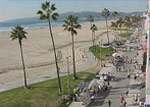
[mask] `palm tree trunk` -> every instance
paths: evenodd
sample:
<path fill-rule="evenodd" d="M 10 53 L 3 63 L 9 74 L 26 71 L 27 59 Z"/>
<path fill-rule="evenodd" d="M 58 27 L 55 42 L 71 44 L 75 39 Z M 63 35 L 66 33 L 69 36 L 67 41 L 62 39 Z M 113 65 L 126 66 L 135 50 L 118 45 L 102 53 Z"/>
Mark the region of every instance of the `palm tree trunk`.
<path fill-rule="evenodd" d="M 57 72 L 58 83 L 59 87 L 59 94 L 62 95 L 62 90 L 60 77 L 59 72 L 59 70 L 57 58 L 55 45 L 53 36 L 52 31 L 51 25 L 50 18 L 48 19 L 49 25 L 49 31 L 51 36 L 53 47 L 55 59 L 56 68 Z"/>
<path fill-rule="evenodd" d="M 93 30 L 92 32 L 92 41 L 94 47 L 94 41 Z"/>
<path fill-rule="evenodd" d="M 95 41 L 96 39 L 95 34 L 95 30 L 93 33 L 94 38 L 93 36 L 94 40 L 94 45 L 96 45 Z"/>
<path fill-rule="evenodd" d="M 93 41 L 95 49 L 95 52 L 97 52 L 97 48 L 95 47 L 97 47 L 95 41 L 96 40 L 95 35 L 95 31 L 93 31 L 93 39 L 94 37 Z M 96 57 L 95 55 L 95 59 L 96 61 Z"/>
<path fill-rule="evenodd" d="M 108 31 L 108 27 L 107 18 L 105 18 L 106 22 L 107 34 L 108 43 L 109 45 L 109 40 Z"/>
<path fill-rule="evenodd" d="M 22 62 L 23 71 L 24 81 L 24 86 L 27 90 L 28 89 L 27 80 L 25 66 L 25 64 L 23 55 L 22 42 L 20 39 L 19 42 L 20 50 Z"/>
<path fill-rule="evenodd" d="M 94 41 L 93 34 L 93 30 L 92 33 L 92 41 L 94 47 Z M 91 25 L 92 28 L 92 22 L 90 23 Z"/>
<path fill-rule="evenodd" d="M 77 79 L 76 73 L 76 69 L 75 56 L 74 43 L 74 37 L 73 33 L 71 33 L 72 37 L 72 51 L 73 63 L 73 67 L 74 79 Z"/>

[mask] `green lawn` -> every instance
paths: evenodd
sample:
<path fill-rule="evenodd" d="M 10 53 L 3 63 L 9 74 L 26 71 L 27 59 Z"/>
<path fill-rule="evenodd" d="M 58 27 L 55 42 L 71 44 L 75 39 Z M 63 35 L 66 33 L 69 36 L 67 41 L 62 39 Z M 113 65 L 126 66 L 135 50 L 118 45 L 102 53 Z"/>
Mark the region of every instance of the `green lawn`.
<path fill-rule="evenodd" d="M 121 32 L 119 31 L 124 32 L 131 32 L 131 29 L 123 27 L 124 28 L 112 28 L 113 30 L 117 31 Z"/>
<path fill-rule="evenodd" d="M 99 59 L 101 58 L 100 55 L 100 51 L 102 51 L 102 59 L 106 59 L 106 57 L 113 54 L 114 50 L 111 48 L 103 48 L 99 46 L 92 46 L 88 49 L 94 54 L 94 56 Z"/>
<path fill-rule="evenodd" d="M 123 38 L 127 38 L 133 34 L 130 32 L 125 32 L 127 33 L 122 33 L 118 35 Z"/>
<path fill-rule="evenodd" d="M 18 88 L 3 92 L 0 93 L 0 107 L 66 107 L 65 102 L 62 97 L 58 95 L 58 86 L 57 79 L 53 79 L 51 80 L 50 80 L 31 85 L 33 88 L 29 90 L 27 90 L 22 87 Z M 88 72 L 79 72 L 81 73 L 77 73 L 77 75 L 79 78 L 80 79 L 76 80 L 73 79 L 73 75 L 71 75 L 70 82 L 71 80 L 71 85 L 72 89 L 71 90 L 79 83 L 83 81 L 86 82 L 87 82 L 91 81 L 94 77 L 94 73 Z M 67 76 L 63 76 L 61 79 L 63 88 L 64 95 L 68 94 L 67 93 Z"/>

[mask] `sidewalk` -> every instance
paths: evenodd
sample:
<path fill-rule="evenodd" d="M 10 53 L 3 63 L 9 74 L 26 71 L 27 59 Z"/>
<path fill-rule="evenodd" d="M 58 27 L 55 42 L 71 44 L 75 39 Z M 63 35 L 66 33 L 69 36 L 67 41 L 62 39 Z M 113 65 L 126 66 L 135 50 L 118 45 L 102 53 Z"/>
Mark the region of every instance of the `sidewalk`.
<path fill-rule="evenodd" d="M 111 63 L 107 63 L 106 65 L 105 63 L 106 67 L 103 67 L 100 72 L 103 73 L 107 72 L 108 71 L 112 73 L 114 73 L 114 68 L 112 64 Z M 68 107 L 84 107 L 86 106 L 82 105 L 82 102 L 72 102 L 72 104 Z M 94 102 L 94 104 L 95 106 L 93 107 L 96 107 L 96 104 L 98 106 L 103 105 L 103 104 L 105 100 L 106 99 L 101 99 L 103 100 L 99 102 L 99 99 L 100 98 L 96 98 Z M 95 102 L 96 100 L 97 102 Z M 102 95 L 102 97 L 103 97 L 103 96 Z M 98 101 L 97 101 L 97 100 L 98 100 Z"/>
<path fill-rule="evenodd" d="M 100 72 L 103 73 L 107 72 L 108 71 L 112 73 L 113 75 L 114 73 L 114 67 L 111 63 L 107 63 L 105 64 L 106 66 L 102 68 Z M 103 99 L 101 98 L 101 102 L 99 99 L 100 99 L 98 96 L 92 104 L 92 106 L 94 102 L 94 107 L 98 106 L 96 107 L 101 106 L 102 106 L 105 100 L 104 98 Z M 86 106 L 82 105 L 82 102 L 72 102 L 72 104 L 68 107 L 84 107 Z M 102 96 L 101 97 L 104 97 L 104 96 L 107 97 L 107 95 L 105 96 L 106 95 Z M 106 92 L 106 94 L 107 94 L 107 93 Z M 91 107 L 91 106 L 90 105 L 90 107 Z"/>
<path fill-rule="evenodd" d="M 116 71 L 115 67 L 111 64 L 106 64 L 106 67 L 102 68 L 100 72 L 104 72 L 108 71 L 112 72 L 115 76 L 115 81 L 111 81 L 110 84 L 110 86 L 111 86 L 108 92 L 104 93 L 103 93 L 96 98 L 94 102 L 89 106 L 92 107 L 108 107 L 108 100 L 111 100 L 112 104 L 111 103 L 111 107 L 120 107 L 120 96 L 123 95 L 127 103 L 127 107 L 140 107 L 138 106 L 133 106 L 133 95 L 137 94 L 139 95 L 140 93 L 141 81 L 135 81 L 132 73 L 131 78 L 132 79 L 127 79 L 127 72 L 116 72 Z M 137 53 L 138 52 L 139 54 L 137 58 L 136 58 L 140 65 L 141 63 L 142 65 L 143 61 L 142 50 L 132 50 L 128 52 L 120 52 L 120 54 L 124 56 L 128 56 L 128 57 L 133 59 Z M 125 64 L 126 68 L 133 68 L 133 64 Z M 129 45 L 139 46 L 141 44 L 139 43 L 133 43 Z M 141 43 L 143 43 L 145 38 L 143 35 L 140 39 L 142 40 Z M 134 69 L 135 72 L 141 71 L 138 69 Z M 126 96 L 127 89 L 129 92 L 128 96 Z M 70 105 L 69 107 L 75 107 L 71 105 Z M 76 105 L 76 107 L 80 107 L 80 106 Z M 81 107 L 84 107 L 82 105 Z"/>
<path fill-rule="evenodd" d="M 134 75 L 131 75 L 130 84 L 128 89 L 129 91 L 128 97 L 126 99 L 127 103 L 127 107 L 139 107 L 139 105 L 136 106 L 132 104 L 135 102 L 133 100 L 133 96 L 137 94 L 140 95 L 141 91 L 140 86 L 142 82 L 140 81 L 134 80 Z M 143 60 L 142 53 L 142 51 L 139 51 L 139 56 L 137 57 L 137 61 L 140 62 L 144 61 Z M 139 70 L 140 69 L 135 69 L 135 72 L 138 72 Z"/>
<path fill-rule="evenodd" d="M 140 81 L 136 81 L 132 78 L 134 78 L 133 75 L 131 75 L 130 84 L 128 89 L 129 91 L 128 97 L 126 99 L 127 103 L 127 107 L 139 107 L 139 105 L 135 105 L 137 106 L 133 105 L 134 101 L 133 100 L 133 96 L 136 94 L 140 95 L 141 91 L 141 87 L 140 89 L 141 85 L 142 82 Z M 139 50 L 138 52 L 139 54 L 136 59 L 138 59 L 136 60 L 140 63 L 138 64 L 141 64 L 143 63 L 143 59 L 142 50 Z M 141 43 L 144 43 L 145 41 L 145 37 L 143 36 L 139 39 L 141 39 Z M 136 69 L 135 68 L 135 72 L 141 71 L 142 70 Z"/>
<path fill-rule="evenodd" d="M 93 55 L 89 50 L 88 47 L 90 46 L 83 47 L 85 48 L 85 52 L 84 50 L 83 53 L 85 57 L 85 62 L 77 66 L 77 72 L 81 72 L 96 65 L 97 64 L 97 60 L 96 62 L 95 59 Z M 57 78 L 57 76 L 56 72 L 50 72 L 48 75 L 37 77 L 28 78 L 28 80 L 27 78 L 28 84 L 32 84 L 48 80 L 52 79 Z M 14 81 L 3 84 L 0 84 L 0 92 L 6 91 L 12 89 L 23 86 L 24 83 L 23 80 L 17 80 L 19 81 Z M 62 70 L 64 71 L 60 71 L 60 76 L 64 76 L 67 75 L 67 70 Z M 73 72 L 71 65 L 70 67 L 70 71 L 71 75 L 73 73 L 72 70 Z M 3 75 L 0 75 L 1 78 Z M 11 73 L 13 72 L 9 72 L 7 73 Z"/>

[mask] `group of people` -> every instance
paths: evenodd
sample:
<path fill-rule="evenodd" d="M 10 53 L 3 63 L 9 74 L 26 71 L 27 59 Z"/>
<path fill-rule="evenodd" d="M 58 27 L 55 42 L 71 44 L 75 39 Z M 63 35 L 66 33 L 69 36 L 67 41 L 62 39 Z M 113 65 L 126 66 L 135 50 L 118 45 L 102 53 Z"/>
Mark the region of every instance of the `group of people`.
<path fill-rule="evenodd" d="M 120 106 L 122 107 L 126 107 L 127 103 L 125 100 L 125 99 L 122 94 L 120 97 Z M 111 107 L 112 103 L 112 102 L 109 98 L 108 102 L 108 106 Z"/>
<path fill-rule="evenodd" d="M 122 94 L 120 97 L 120 105 L 122 106 L 123 104 L 123 107 L 126 107 L 127 103 L 125 100 L 125 99 Z"/>
<path fill-rule="evenodd" d="M 80 100 L 78 101 L 82 101 L 85 106 L 86 106 L 95 100 L 95 99 L 99 94 L 99 97 L 102 93 L 107 92 L 108 89 L 110 84 L 108 80 L 107 82 L 105 81 L 94 79 L 92 83 L 92 80 L 90 85 L 89 83 L 89 86 L 86 88 L 82 90 L 82 93 L 80 90 L 80 94 L 76 95 L 76 97 Z"/>
<path fill-rule="evenodd" d="M 138 94 L 134 94 L 136 95 L 133 95 L 132 100 L 133 98 L 133 105 L 136 105 L 139 99 L 139 95 Z"/>

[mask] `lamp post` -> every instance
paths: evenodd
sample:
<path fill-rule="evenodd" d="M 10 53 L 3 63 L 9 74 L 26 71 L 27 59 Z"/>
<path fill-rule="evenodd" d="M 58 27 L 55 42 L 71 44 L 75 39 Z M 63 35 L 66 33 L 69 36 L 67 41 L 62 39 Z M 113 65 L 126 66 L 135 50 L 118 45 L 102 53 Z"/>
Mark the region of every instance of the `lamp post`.
<path fill-rule="evenodd" d="M 101 66 L 102 68 L 102 40 L 103 40 L 102 38 L 100 42 L 99 40 L 100 48 L 100 56 Z"/>
<path fill-rule="evenodd" d="M 100 64 L 101 56 L 101 42 L 99 41 L 100 52 L 99 55 L 99 62 Z M 100 65 L 101 67 L 101 64 Z"/>
<path fill-rule="evenodd" d="M 68 73 L 67 77 L 68 76 L 67 80 L 68 88 L 68 97 L 70 97 L 70 72 L 69 61 L 69 57 L 70 57 L 72 56 L 68 56 L 66 57 L 67 61 L 67 75 Z"/>

